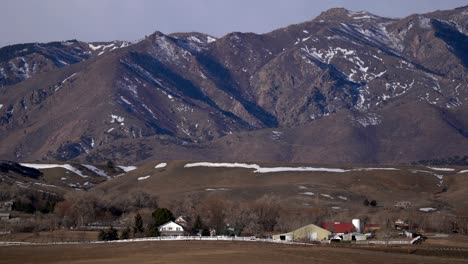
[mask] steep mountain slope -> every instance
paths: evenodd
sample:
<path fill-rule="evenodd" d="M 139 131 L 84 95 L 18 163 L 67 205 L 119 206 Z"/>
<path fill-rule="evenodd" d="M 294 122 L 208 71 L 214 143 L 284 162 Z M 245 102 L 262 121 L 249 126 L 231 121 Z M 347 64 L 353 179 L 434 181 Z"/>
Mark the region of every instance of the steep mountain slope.
<path fill-rule="evenodd" d="M 132 45 L 107 51 L 106 44 L 77 44 L 93 51 L 81 62 L 44 73 L 0 90 L 0 154 L 2 158 L 15 159 L 74 160 L 102 161 L 114 159 L 124 162 L 134 162 L 152 158 L 177 159 L 193 159 L 338 162 L 363 163 L 407 162 L 453 155 L 465 154 L 468 145 L 467 106 L 468 93 L 466 56 L 468 7 L 413 16 L 398 20 L 379 17 L 365 12 L 353 12 L 343 9 L 332 9 L 309 21 L 261 35 L 235 32 L 218 39 L 199 33 L 180 33 L 167 35 L 157 32 Z M 10 79 L 10 84 L 22 80 L 20 76 Z"/>
<path fill-rule="evenodd" d="M 58 68 L 62 68 L 103 54 L 108 51 L 124 47 L 130 44 L 124 41 L 103 42 L 89 43 L 81 42 L 74 40 L 69 41 L 55 42 L 42 44 L 40 43 L 33 43 L 13 45 L 0 48 L 0 87 L 15 84 L 31 77 L 39 73 L 51 71 Z"/>

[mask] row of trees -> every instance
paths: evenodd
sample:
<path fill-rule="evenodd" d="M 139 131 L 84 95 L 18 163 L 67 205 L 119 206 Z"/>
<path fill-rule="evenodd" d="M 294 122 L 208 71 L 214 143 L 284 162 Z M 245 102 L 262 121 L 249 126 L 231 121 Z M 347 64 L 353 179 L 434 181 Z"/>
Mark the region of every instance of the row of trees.
<path fill-rule="evenodd" d="M 110 223 L 126 214 L 139 210 L 147 208 L 158 208 L 157 197 L 148 193 L 141 191 L 133 191 L 123 195 L 114 196 L 106 197 L 103 193 L 96 191 L 86 192 L 72 192 L 66 194 L 63 201 L 58 203 L 55 207 L 56 214 L 62 218 L 62 225 L 66 227 L 83 226 L 96 221 L 104 223 Z"/>
<path fill-rule="evenodd" d="M 64 199 L 56 193 L 42 192 L 33 189 L 21 188 L 15 185 L 10 186 L 2 186 L 0 193 L 0 201 L 8 201 L 12 200 L 13 202 L 12 210 L 32 214 L 36 212 L 40 212 L 45 214 L 53 212 L 56 204 Z"/>
<path fill-rule="evenodd" d="M 55 206 L 49 205 L 51 209 L 41 213 L 37 212 L 35 216 L 28 221 L 24 220 L 14 226 L 19 231 L 32 231 L 51 230 L 61 227 L 85 228 L 91 224 L 103 226 L 114 225 L 113 229 L 103 230 L 100 235 L 100 239 L 107 240 L 118 238 L 126 238 L 152 236 L 159 235 L 158 227 L 180 215 L 187 216 L 189 223 L 187 230 L 193 234 L 208 234 L 210 229 L 214 229 L 216 234 L 233 235 L 268 235 L 274 232 L 285 232 L 312 223 L 319 224 L 326 221 L 348 221 L 355 217 L 370 223 L 383 225 L 400 218 L 411 223 L 417 223 L 419 227 L 442 232 L 451 232 L 456 224 L 461 227 L 467 227 L 466 222 L 443 214 L 429 214 L 412 210 L 386 210 L 381 212 L 375 209 L 368 215 L 355 213 L 363 211 L 361 203 L 349 204 L 349 211 L 339 210 L 333 210 L 324 205 L 317 204 L 308 208 L 301 207 L 296 211 L 292 208 L 283 208 L 276 196 L 266 195 L 255 200 L 242 202 L 225 200 L 215 195 L 204 197 L 189 195 L 167 204 L 167 208 L 158 208 L 157 196 L 141 191 L 132 191 L 123 195 L 109 196 L 99 191 L 93 190 L 67 193 L 62 200 L 58 199 Z M 363 205 L 377 207 L 377 201 L 365 199 Z M 3 191 L 0 195 L 8 199 L 12 197 L 10 193 Z M 26 193 L 16 193 L 17 197 L 28 197 Z M 380 219 L 380 215 L 392 215 L 387 219 Z M 45 197 L 45 201 L 56 198 Z M 119 230 L 115 236 L 115 226 Z M 457 228 L 461 230 L 467 230 L 467 228 Z M 39 195 L 49 195 L 43 193 Z"/>

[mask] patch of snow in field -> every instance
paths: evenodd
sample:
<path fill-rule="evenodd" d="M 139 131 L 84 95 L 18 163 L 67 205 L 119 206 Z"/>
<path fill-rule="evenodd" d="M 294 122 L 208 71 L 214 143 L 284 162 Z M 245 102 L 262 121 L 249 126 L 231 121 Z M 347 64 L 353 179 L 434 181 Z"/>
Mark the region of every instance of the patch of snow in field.
<path fill-rule="evenodd" d="M 305 186 L 298 186 L 299 189 L 309 189 Z"/>
<path fill-rule="evenodd" d="M 156 170 L 158 168 L 163 168 L 167 166 L 167 163 L 161 163 L 155 166 Z"/>
<path fill-rule="evenodd" d="M 345 200 L 348 200 L 348 198 L 344 196 L 338 196 L 339 199 L 347 201 Z"/>
<path fill-rule="evenodd" d="M 225 188 L 208 188 L 204 190 L 208 191 L 226 191 L 229 189 Z"/>
<path fill-rule="evenodd" d="M 107 130 L 107 133 L 113 132 L 112 131 L 116 128 L 109 128 L 111 129 Z"/>
<path fill-rule="evenodd" d="M 116 166 L 119 167 L 121 169 L 126 173 L 137 169 L 137 167 L 135 166 Z"/>
<path fill-rule="evenodd" d="M 431 167 L 427 167 L 427 168 L 437 171 L 455 171 L 455 169 L 451 168 L 445 168 Z"/>
<path fill-rule="evenodd" d="M 304 195 L 312 196 L 315 194 L 312 192 L 304 192 L 302 193 L 298 193 Z"/>
<path fill-rule="evenodd" d="M 201 167 L 227 168 L 239 168 L 254 169 L 254 173 L 259 173 L 282 172 L 335 172 L 340 173 L 354 171 L 363 171 L 386 170 L 400 170 L 395 168 L 359 168 L 347 170 L 338 168 L 309 167 L 261 167 L 257 164 L 235 163 L 223 163 L 201 162 L 196 163 L 190 163 L 185 165 L 184 168 Z"/>
<path fill-rule="evenodd" d="M 137 180 L 140 181 L 145 180 L 151 177 L 152 176 L 148 175 L 143 177 L 138 177 Z"/>
<path fill-rule="evenodd" d="M 34 185 L 45 187 L 51 187 L 55 188 L 58 186 L 52 185 L 41 183 L 35 182 Z"/>
<path fill-rule="evenodd" d="M 330 199 L 334 199 L 331 195 L 327 194 L 319 194 L 322 196 Z"/>
<path fill-rule="evenodd" d="M 59 168 L 63 168 L 72 172 L 84 178 L 86 178 L 89 176 L 84 175 L 81 171 L 72 166 L 68 164 L 62 164 L 64 165 L 58 164 L 43 164 L 23 163 L 19 164 L 26 167 L 28 167 L 38 169 L 44 169 Z"/>
<path fill-rule="evenodd" d="M 264 168 L 260 167 L 254 172 L 259 173 L 282 172 L 306 172 L 304 171 L 313 172 L 336 172 L 340 173 L 343 172 L 347 172 L 347 170 L 334 168 L 330 168 L 310 167 L 280 167 Z"/>
<path fill-rule="evenodd" d="M 103 177 L 109 178 L 109 177 L 106 172 L 92 165 L 84 164 L 82 164 L 82 166 L 92 171 L 96 174 Z"/>
<path fill-rule="evenodd" d="M 196 163 L 190 163 L 185 165 L 184 168 L 199 167 L 213 167 L 217 168 L 221 167 L 230 168 L 242 168 L 253 169 L 257 169 L 261 168 L 259 166 L 255 164 L 235 163 L 219 163 L 203 162 L 200 162 Z"/>
<path fill-rule="evenodd" d="M 4 108 L 3 107 L 3 104 L 0 104 L 0 109 Z"/>
<path fill-rule="evenodd" d="M 434 173 L 434 172 L 422 170 L 413 170 L 410 172 L 415 173 L 425 173 L 430 174 L 436 177 L 441 180 L 441 184 L 444 176 L 444 175 Z"/>
<path fill-rule="evenodd" d="M 419 210 L 425 212 L 429 212 L 437 210 L 436 208 L 426 207 L 428 208 L 419 208 Z"/>
<path fill-rule="evenodd" d="M 459 174 L 464 173 L 468 173 L 468 170 L 463 170 L 458 172 Z"/>
<path fill-rule="evenodd" d="M 279 140 L 281 137 L 283 133 L 279 131 L 272 131 L 272 136 L 270 137 L 274 140 Z"/>
<path fill-rule="evenodd" d="M 335 206 L 331 207 L 333 210 L 341 210 L 341 207 Z"/>
<path fill-rule="evenodd" d="M 61 180 L 67 180 L 67 178 L 66 177 L 62 177 Z"/>
<path fill-rule="evenodd" d="M 385 171 L 397 171 L 400 169 L 394 168 L 356 168 L 352 170 L 355 171 L 380 171 L 378 170 Z"/>

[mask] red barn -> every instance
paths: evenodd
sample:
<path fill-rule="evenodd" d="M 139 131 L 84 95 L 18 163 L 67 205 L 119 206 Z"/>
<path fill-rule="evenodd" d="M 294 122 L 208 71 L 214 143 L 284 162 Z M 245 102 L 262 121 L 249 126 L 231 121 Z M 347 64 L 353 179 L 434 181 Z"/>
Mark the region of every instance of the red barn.
<path fill-rule="evenodd" d="M 332 222 L 324 222 L 321 227 L 333 233 L 351 233 L 356 231 L 355 227 L 352 223 Z"/>

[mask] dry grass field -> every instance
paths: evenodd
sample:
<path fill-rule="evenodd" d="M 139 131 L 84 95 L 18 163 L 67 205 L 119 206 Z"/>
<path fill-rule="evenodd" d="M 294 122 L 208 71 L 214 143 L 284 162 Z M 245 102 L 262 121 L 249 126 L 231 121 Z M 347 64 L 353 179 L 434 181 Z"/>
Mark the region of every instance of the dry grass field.
<path fill-rule="evenodd" d="M 63 242 L 93 241 L 97 239 L 98 235 L 98 231 L 82 231 L 60 230 L 55 230 L 53 231 L 36 232 L 28 233 L 23 232 L 21 233 L 15 233 L 0 235 L 0 242 L 25 242 L 40 243 Z"/>
<path fill-rule="evenodd" d="M 438 263 L 468 263 L 467 259 L 423 256 L 405 253 L 385 253 L 381 251 L 346 248 L 336 248 L 316 246 L 306 246 L 275 244 L 256 242 L 218 242 L 173 241 L 169 242 L 146 242 L 124 243 L 94 244 L 34 246 L 8 246 L 0 247 L 0 263 L 7 263 L 12 264 L 19 263 L 23 264 L 30 263 L 243 263 L 344 263 L 378 263 L 382 264 L 391 263 L 423 263 L 427 264 Z"/>
<path fill-rule="evenodd" d="M 295 207 L 303 208 L 316 203 L 330 207 L 338 207 L 355 211 L 355 207 L 361 207 L 365 196 L 377 200 L 382 207 L 393 208 L 396 201 L 409 201 L 417 212 L 420 207 L 433 207 L 441 211 L 448 211 L 454 209 L 466 208 L 468 204 L 465 198 L 467 177 L 468 173 L 457 173 L 468 168 L 461 167 L 451 167 L 453 171 L 443 171 L 433 170 L 425 166 L 395 165 L 342 165 L 274 163 L 254 163 L 266 167 L 279 167 L 283 166 L 292 167 L 309 166 L 321 168 L 355 169 L 346 173 L 321 171 L 309 172 L 289 172 L 255 173 L 253 169 L 237 168 L 215 168 L 201 167 L 185 168 L 186 161 L 176 161 L 168 162 L 168 166 L 164 168 L 154 168 L 161 160 L 140 165 L 137 170 L 103 183 L 95 187 L 108 194 L 123 193 L 133 190 L 143 190 L 158 196 L 160 205 L 165 206 L 172 200 L 189 195 L 202 199 L 213 197 L 236 201 L 252 201 L 264 195 L 273 195 L 279 199 L 283 205 L 290 208 Z M 443 185 L 447 187 L 447 191 L 442 193 L 441 180 L 443 176 Z M 382 170 L 382 168 L 394 168 L 397 170 Z M 140 176 L 145 179 L 139 181 Z M 346 200 L 338 198 L 344 196 Z"/>

